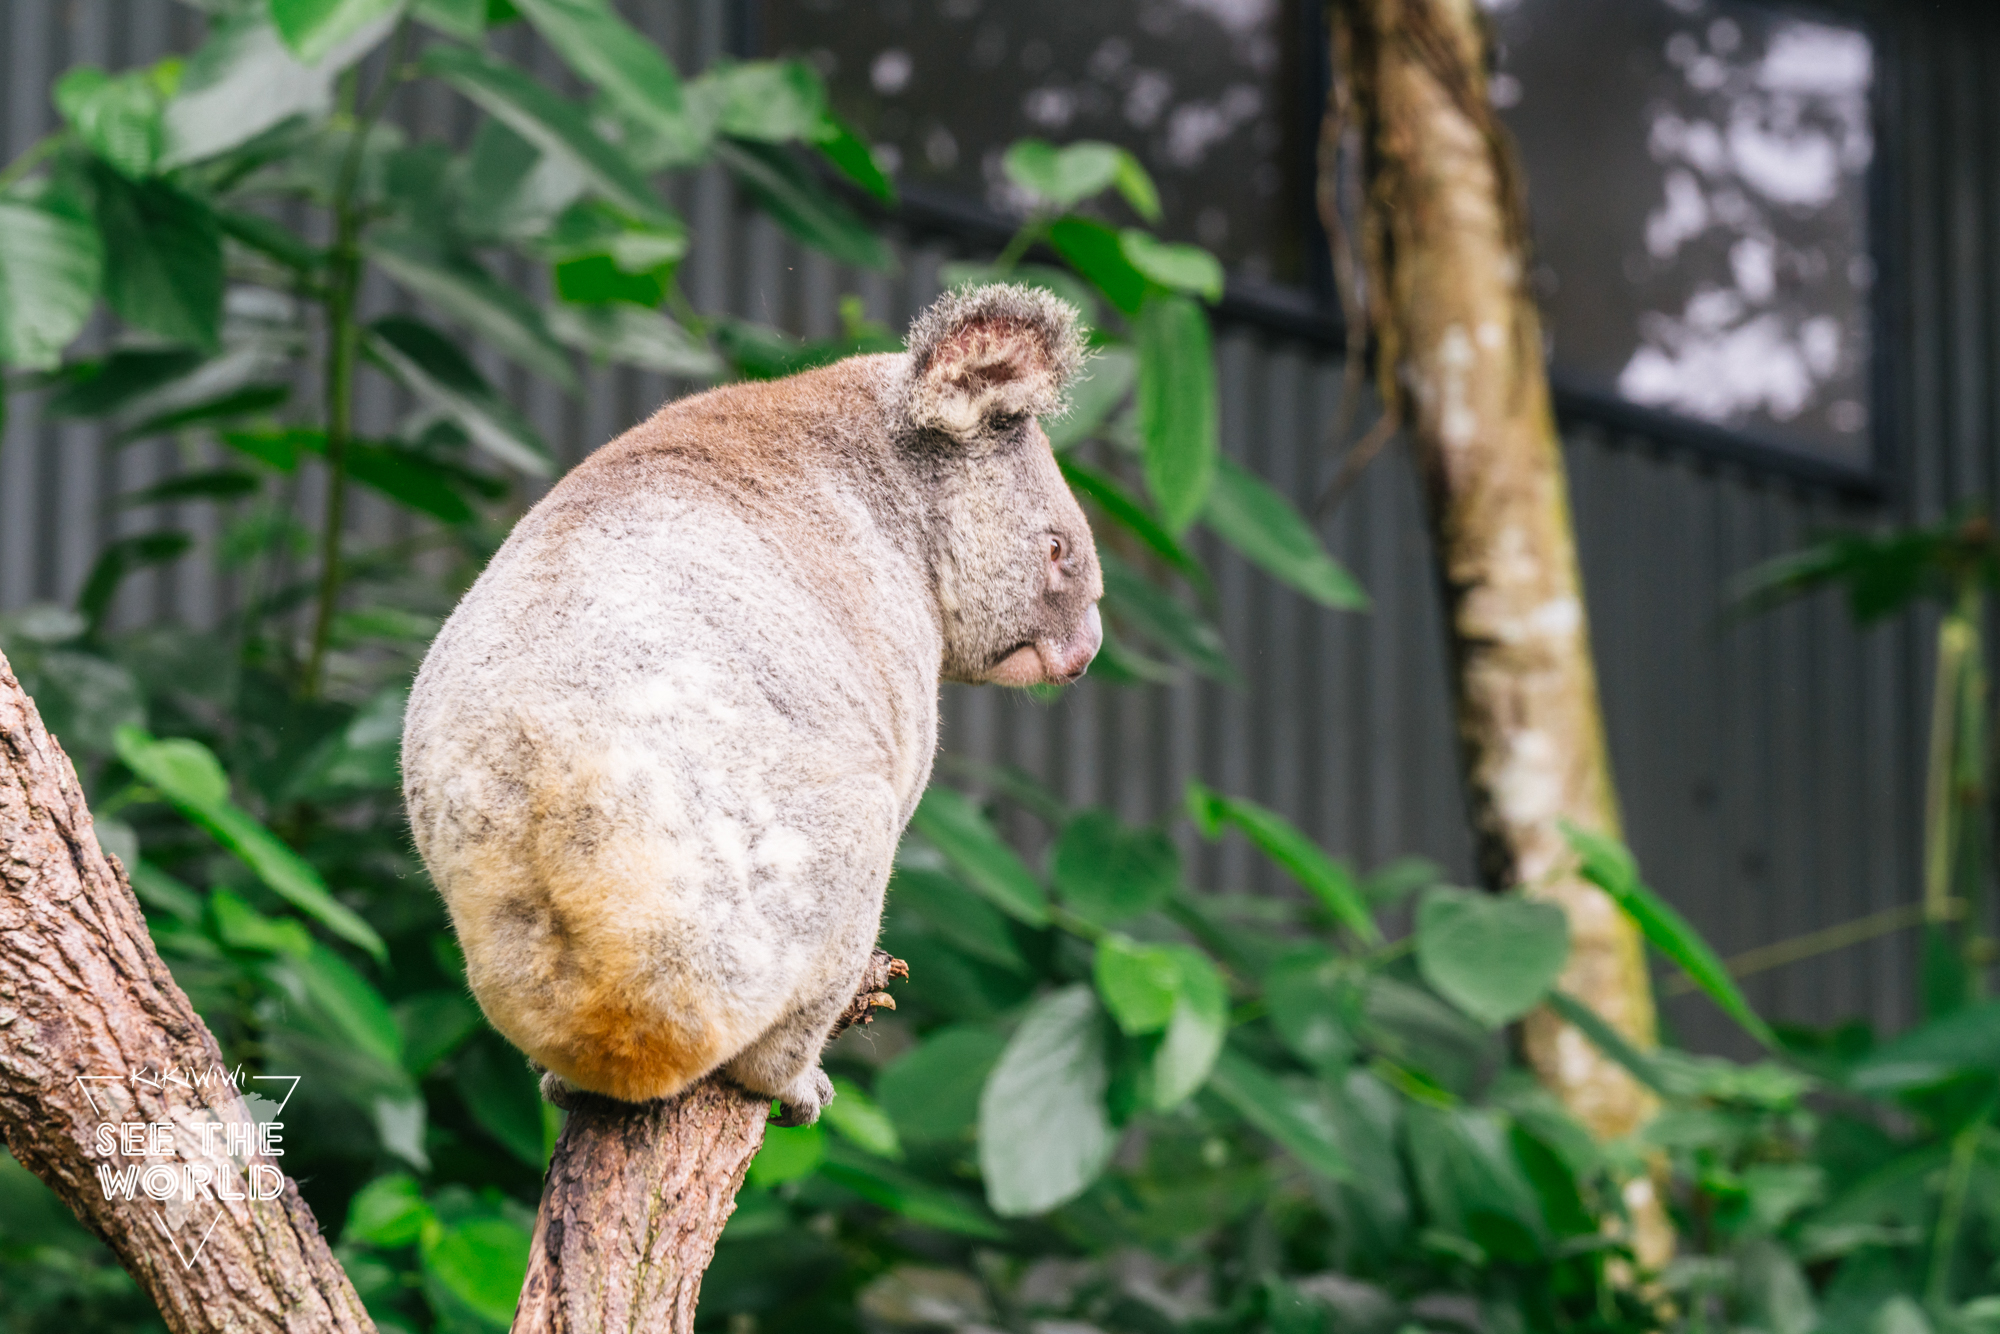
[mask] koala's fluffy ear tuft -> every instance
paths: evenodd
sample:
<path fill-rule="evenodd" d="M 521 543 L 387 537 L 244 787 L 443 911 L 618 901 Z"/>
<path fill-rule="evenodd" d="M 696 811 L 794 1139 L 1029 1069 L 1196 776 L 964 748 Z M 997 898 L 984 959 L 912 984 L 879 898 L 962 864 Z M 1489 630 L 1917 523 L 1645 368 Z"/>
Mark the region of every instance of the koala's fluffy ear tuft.
<path fill-rule="evenodd" d="M 961 440 L 975 440 L 1000 423 L 1057 412 L 1063 405 L 1065 388 L 1083 361 L 1084 348 L 1075 308 L 1039 288 L 1011 284 L 987 286 L 946 294 L 913 323 L 908 340 L 911 362 L 909 417 L 917 427 L 936 429 Z"/>

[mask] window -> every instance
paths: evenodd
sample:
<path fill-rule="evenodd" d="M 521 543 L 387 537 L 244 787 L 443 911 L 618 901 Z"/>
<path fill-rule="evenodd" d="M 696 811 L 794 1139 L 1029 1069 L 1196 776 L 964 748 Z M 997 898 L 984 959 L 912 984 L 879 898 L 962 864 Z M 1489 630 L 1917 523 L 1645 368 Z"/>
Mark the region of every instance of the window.
<path fill-rule="evenodd" d="M 1499 61 L 1490 91 L 1521 143 L 1535 224 L 1538 286 L 1552 336 L 1552 373 L 1570 393 L 1704 424 L 1756 445 L 1845 471 L 1872 469 L 1871 316 L 1875 276 L 1869 214 L 1876 53 L 1867 31 L 1855 24 L 1737 0 L 1484 0 L 1495 22 Z"/>
<path fill-rule="evenodd" d="M 756 37 L 765 53 L 806 56 L 826 75 L 837 110 L 890 157 L 907 192 L 972 199 L 1009 218 L 1018 210 L 997 162 L 1005 147 L 1019 137 L 1110 140 L 1134 151 L 1156 177 L 1166 215 L 1165 234 L 1212 248 L 1238 280 L 1293 286 L 1305 283 L 1322 265 L 1311 217 L 1311 157 L 1318 117 L 1309 92 L 1324 59 L 1308 11 L 1318 0 L 761 0 Z"/>

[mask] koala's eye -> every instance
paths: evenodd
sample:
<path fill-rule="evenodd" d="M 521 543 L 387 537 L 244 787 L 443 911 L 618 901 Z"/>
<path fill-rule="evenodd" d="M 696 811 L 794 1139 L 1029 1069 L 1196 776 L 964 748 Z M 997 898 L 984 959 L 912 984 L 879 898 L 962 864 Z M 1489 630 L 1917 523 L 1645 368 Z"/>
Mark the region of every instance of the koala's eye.
<path fill-rule="evenodd" d="M 1060 564 L 1066 553 L 1065 545 L 1059 536 L 1051 536 L 1049 540 L 1049 557 L 1051 561 Z"/>

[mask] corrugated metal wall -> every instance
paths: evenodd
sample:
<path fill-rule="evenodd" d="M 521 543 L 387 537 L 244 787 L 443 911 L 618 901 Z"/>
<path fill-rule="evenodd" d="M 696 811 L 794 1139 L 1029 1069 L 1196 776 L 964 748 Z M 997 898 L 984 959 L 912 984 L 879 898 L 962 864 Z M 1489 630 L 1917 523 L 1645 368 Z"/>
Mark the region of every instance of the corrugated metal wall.
<path fill-rule="evenodd" d="M 1629 836 L 1653 880 L 1728 954 L 1915 899 L 1930 627 L 1906 622 L 1858 635 L 1828 599 L 1727 628 L 1718 620 L 1726 578 L 1834 523 L 1932 515 L 1994 492 L 1992 376 L 2000 305 L 2000 162 L 1990 70 L 2000 54 L 1989 19 L 1910 18 L 1896 46 L 1904 108 L 1886 149 L 1902 174 L 1893 248 L 1902 258 L 1896 314 L 1898 484 L 1890 505 L 1854 508 L 1784 480 L 1582 427 L 1571 429 L 1568 454 L 1593 625 Z M 1049 706 L 993 691 L 952 691 L 947 705 L 946 748 L 1042 773 L 1069 797 L 1145 818 L 1171 810 L 1188 774 L 1279 808 L 1364 866 L 1418 852 L 1467 875 L 1468 847 L 1451 737 L 1437 600 L 1416 490 L 1404 460 L 1392 456 L 1372 469 L 1325 532 L 1376 599 L 1368 616 L 1334 615 L 1302 603 L 1231 557 L 1217 553 L 1223 626 L 1247 685 L 1112 690 L 1088 683 Z M 17 400 L 0 457 L 0 608 L 72 597 L 105 535 L 151 525 L 112 509 L 115 495 L 189 463 L 168 443 L 111 450 L 91 428 L 39 422 L 30 396 Z M 943 249 L 912 244 L 897 275 L 849 275 L 792 247 L 765 221 L 738 212 L 724 183 L 711 174 L 684 183 L 677 196 L 699 239 L 688 281 L 693 300 L 818 335 L 833 332 L 840 295 L 858 291 L 874 317 L 900 323 L 930 299 Z M 195 43 L 200 16 L 167 0 L 0 0 L 0 141 L 11 158 L 52 125 L 46 90 L 55 72 L 82 60 L 122 68 Z M 1340 365 L 1325 351 L 1239 326 L 1219 337 L 1226 449 L 1308 504 L 1328 471 L 1324 440 L 1340 390 Z M 1890 1026 L 1909 1018 L 1913 943 L 1904 935 L 1757 978 L 1749 990 L 1775 1016 L 1811 1023 L 1863 1012 Z M 653 376 L 598 373 L 578 402 L 510 374 L 503 381 L 571 460 L 647 413 L 676 387 Z M 198 559 L 133 582 L 122 616 L 212 616 L 229 591 Z M 728 26 L 721 0 L 676 7 L 648 0 L 628 7 L 691 68 L 725 47 Z M 1217 888 L 1275 889 L 1274 877 L 1236 846 L 1197 853 L 1196 873 Z M 468 115 L 434 89 L 407 101 L 404 122 L 421 135 L 457 137 Z M 1727 1026 L 1692 998 L 1668 1005 L 1669 1023 L 1696 1045 L 1727 1044 Z M 362 424 L 385 427 L 397 406 L 379 383 Z M 386 536 L 395 520 L 364 505 L 356 536 Z M 516 55 L 553 74 L 546 55 L 513 37 Z"/>

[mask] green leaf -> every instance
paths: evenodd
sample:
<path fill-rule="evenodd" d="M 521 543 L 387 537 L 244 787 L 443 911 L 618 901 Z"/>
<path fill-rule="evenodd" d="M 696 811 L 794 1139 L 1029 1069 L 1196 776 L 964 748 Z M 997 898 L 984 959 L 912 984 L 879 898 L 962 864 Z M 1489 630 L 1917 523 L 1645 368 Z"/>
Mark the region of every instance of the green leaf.
<path fill-rule="evenodd" d="M 115 441 L 120 444 L 153 436 L 172 433 L 193 426 L 264 414 L 280 406 L 290 398 L 290 385 L 278 383 L 246 385 L 176 407 L 118 431 Z"/>
<path fill-rule="evenodd" d="M 539 1170 L 545 1165 L 540 1093 L 537 1079 L 522 1056 L 510 1048 L 489 1038 L 471 1044 L 455 1063 L 454 1082 L 462 1100 L 480 1128 L 527 1166 Z"/>
<path fill-rule="evenodd" d="M 1651 1059 L 1632 1046 L 1622 1035 L 1589 1006 L 1560 990 L 1551 990 L 1545 1001 L 1557 1015 L 1584 1034 L 1599 1051 L 1624 1069 L 1643 1085 L 1662 1097 L 1671 1096 L 1672 1092 L 1665 1078 Z"/>
<path fill-rule="evenodd" d="M 370 1180 L 350 1201 L 342 1240 L 389 1248 L 396 1248 L 414 1243 L 433 1216 L 415 1179 L 406 1174 L 397 1173 Z"/>
<path fill-rule="evenodd" d="M 870 149 L 847 124 L 829 112 L 814 142 L 815 147 L 836 169 L 866 192 L 885 204 L 893 205 L 898 201 L 895 186 L 881 168 Z"/>
<path fill-rule="evenodd" d="M 1381 936 L 1347 866 L 1331 858 L 1300 830 L 1275 812 L 1248 800 L 1225 798 L 1191 779 L 1187 791 L 1187 805 L 1194 822 L 1207 838 L 1218 837 L 1224 824 L 1238 827 L 1261 851 L 1311 893 L 1338 920 L 1368 944 L 1380 943 Z"/>
<path fill-rule="evenodd" d="M 96 199 L 96 217 L 105 252 L 104 290 L 108 305 L 128 323 L 173 341 L 205 347 L 216 346 L 221 322 L 224 274 L 220 224 L 206 204 L 162 179 L 132 183 L 105 165 L 93 164 L 90 175 Z"/>
<path fill-rule="evenodd" d="M 1074 985 L 1044 996 L 1029 1010 L 985 1084 L 980 1103 L 978 1158 L 990 1206 L 1002 1217 L 1022 1217 L 1045 1212 L 1077 1196 L 1097 1178 L 1109 1160 L 1116 1141 L 1103 1104 L 1108 1083 L 1103 1016 L 1088 986 Z"/>
<path fill-rule="evenodd" d="M 1008 1234 L 977 1203 L 952 1191 L 940 1189 L 876 1161 L 863 1159 L 833 1142 L 827 1160 L 820 1169 L 823 1178 L 915 1223 L 966 1236 L 1002 1241 Z"/>
<path fill-rule="evenodd" d="M 573 71 L 612 101 L 626 115 L 642 123 L 653 134 L 681 145 L 676 157 L 689 160 L 698 156 L 707 135 L 690 119 L 677 71 L 651 40 L 625 22 L 607 0 L 513 0 L 518 10 Z"/>
<path fill-rule="evenodd" d="M 1138 396 L 1146 482 L 1167 528 L 1178 535 L 1200 514 L 1208 498 L 1218 455 L 1218 410 L 1208 322 L 1200 307 L 1185 297 L 1155 294 L 1147 296 L 1137 322 L 1136 343 L 1139 355 Z"/>
<path fill-rule="evenodd" d="M 580 388 L 566 351 L 552 336 L 538 309 L 515 289 L 496 280 L 472 257 L 409 233 L 375 235 L 365 244 L 365 253 L 396 281 L 472 331 L 524 367 L 544 376 L 574 394 Z"/>
<path fill-rule="evenodd" d="M 752 1185 L 767 1187 L 806 1176 L 820 1166 L 826 1154 L 826 1131 L 823 1125 L 789 1127 L 768 1124 L 762 1145 L 748 1168 L 748 1179 Z"/>
<path fill-rule="evenodd" d="M 1217 629 L 1172 594 L 1143 577 L 1107 548 L 1099 551 L 1101 573 L 1105 585 L 1105 611 L 1145 635 L 1149 639 L 1217 681 L 1233 682 L 1238 679 Z"/>
<path fill-rule="evenodd" d="M 218 223 L 226 236 L 303 274 L 316 273 L 324 259 L 324 254 L 279 222 L 258 214 L 226 209 L 217 209 Z"/>
<path fill-rule="evenodd" d="M 1656 949 L 1682 968 L 1711 999 L 1762 1045 L 1774 1050 L 1780 1045 L 1767 1023 L 1752 1010 L 1724 964 L 1709 945 L 1679 913 L 1640 882 L 1632 855 L 1618 842 L 1563 821 L 1563 834 L 1581 859 L 1582 876 L 1605 891 L 1629 915 Z"/>
<path fill-rule="evenodd" d="M 427 1274 L 482 1319 L 503 1329 L 511 1322 L 527 1272 L 532 1238 L 526 1229 L 501 1217 L 476 1217 L 445 1228 L 435 1243 L 424 1248 L 423 1263 Z"/>
<path fill-rule="evenodd" d="M 44 415 L 51 418 L 91 418 L 116 415 L 177 380 L 190 376 L 205 363 L 203 353 L 190 349 L 124 348 L 103 357 L 70 362 L 48 378 L 51 391 L 41 405 Z M 0 249 L 0 261 L 4 261 L 5 251 Z"/>
<path fill-rule="evenodd" d="M 678 377 L 703 381 L 719 378 L 726 368 L 719 356 L 680 325 L 659 312 L 621 301 L 591 305 L 560 304 L 548 312 L 549 331 L 559 340 L 598 359 L 630 365 Z"/>
<path fill-rule="evenodd" d="M 1043 424 L 1055 451 L 1060 454 L 1096 434 L 1106 423 L 1115 409 L 1124 402 L 1136 379 L 1137 363 L 1132 353 L 1122 346 L 1098 350 L 1085 364 L 1084 373 L 1070 386 L 1068 409 L 1062 416 L 1043 419 Z"/>
<path fill-rule="evenodd" d="M 1161 220 L 1162 210 L 1156 187 L 1150 176 L 1136 157 L 1121 148 L 1118 169 L 1114 184 L 1133 210 L 1148 222 L 1156 224 Z"/>
<path fill-rule="evenodd" d="M 267 0 L 273 24 L 291 52 L 305 65 L 315 66 L 347 42 L 373 31 L 378 38 L 385 31 L 384 20 L 391 20 L 402 7 L 402 0 Z"/>
<path fill-rule="evenodd" d="M 1369 598 L 1350 574 L 1328 554 L 1309 523 L 1282 495 L 1245 468 L 1226 457 L 1219 457 L 1213 481 L 1202 510 L 1202 520 L 1228 543 L 1270 575 L 1325 606 L 1340 610 L 1366 610 Z"/>
<path fill-rule="evenodd" d="M 1002 911 L 1033 927 L 1048 925 L 1047 894 L 1039 880 L 1001 838 L 971 798 L 951 788 L 933 785 L 925 792 L 909 826 L 948 859 L 963 879 Z"/>
<path fill-rule="evenodd" d="M 87 575 L 78 597 L 77 610 L 87 618 L 93 634 L 101 630 L 124 578 L 140 569 L 172 562 L 192 548 L 193 539 L 184 533 L 169 530 L 135 535 L 110 541 L 100 552 Z"/>
<path fill-rule="evenodd" d="M 981 1090 L 1007 1044 L 1001 1035 L 983 1027 L 955 1026 L 932 1032 L 920 1045 L 896 1058 L 877 1078 L 876 1089 L 882 1104 L 905 1140 L 934 1142 L 961 1139 L 976 1128 Z"/>
<path fill-rule="evenodd" d="M 854 1082 L 843 1077 L 837 1077 L 832 1081 L 837 1095 L 823 1108 L 823 1116 L 832 1129 L 859 1147 L 876 1156 L 899 1161 L 904 1155 L 894 1124 L 882 1108 Z"/>
<path fill-rule="evenodd" d="M 324 451 L 324 432 L 296 429 L 221 432 L 218 437 L 229 447 L 281 472 L 290 473 L 296 469 L 301 450 Z"/>
<path fill-rule="evenodd" d="M 196 891 L 151 863 L 141 859 L 127 864 L 130 882 L 136 895 L 145 906 L 166 912 L 184 922 L 194 923 L 200 921 L 205 901 Z M 103 842 L 107 826 L 115 821 L 98 820 L 96 824 Z"/>
<path fill-rule="evenodd" d="M 768 215 L 795 238 L 842 263 L 877 271 L 893 270 L 895 259 L 883 239 L 820 183 L 782 146 L 734 140 L 718 144 L 717 155 L 738 183 Z"/>
<path fill-rule="evenodd" d="M 566 158 L 602 196 L 644 221 L 667 225 L 672 221 L 643 175 L 595 131 L 583 110 L 553 93 L 524 72 L 488 54 L 454 46 L 435 46 L 425 53 L 422 69 L 442 79 L 543 153 Z"/>
<path fill-rule="evenodd" d="M 140 728 L 127 726 L 118 730 L 115 743 L 118 756 L 134 774 L 251 868 L 270 889 L 338 935 L 384 961 L 387 949 L 372 927 L 351 910 L 333 898 L 316 871 L 260 823 L 228 799 L 228 781 L 211 753 L 194 741 L 184 739 L 156 740 Z"/>
<path fill-rule="evenodd" d="M 303 958 L 311 954 L 313 941 L 303 923 L 293 918 L 271 918 L 257 912 L 241 899 L 225 889 L 217 888 L 210 893 L 206 906 L 213 921 L 216 935 L 222 943 L 238 950 Z"/>
<path fill-rule="evenodd" d="M 1420 1103 L 1409 1104 L 1404 1114 L 1409 1160 L 1418 1190 L 1434 1226 L 1474 1242 L 1499 1258 L 1519 1262 L 1532 1261 L 1549 1242 L 1538 1197 L 1510 1149 L 1506 1122 L 1497 1113 L 1459 1108 L 1439 1108 Z"/>
<path fill-rule="evenodd" d="M 1875 1049 L 1849 1072 L 1849 1085 L 1867 1093 L 1890 1093 L 1937 1084 L 1970 1071 L 1989 1075 L 2000 1068 L 2000 999 L 1960 1009 L 1928 1021 Z"/>
<path fill-rule="evenodd" d="M 56 367 L 62 350 L 80 333 L 92 310 L 102 281 L 103 256 L 98 231 L 82 210 L 65 196 L 51 190 L 35 201 L 0 194 L 0 363 L 30 370 L 47 370 Z"/>
<path fill-rule="evenodd" d="M 416 0 L 410 13 L 413 18 L 444 34 L 469 44 L 479 44 L 488 28 L 489 0 Z"/>
<path fill-rule="evenodd" d="M 531 476 L 546 477 L 554 471 L 547 447 L 524 418 L 500 398 L 461 351 L 437 331 L 414 319 L 391 315 L 369 325 L 364 334 L 364 351 L 427 406 L 454 420 L 474 443 L 501 461 Z"/>
<path fill-rule="evenodd" d="M 1424 893 L 1416 917 L 1417 960 L 1421 974 L 1431 987 L 1485 1026 L 1497 1028 L 1516 1020 L 1542 1001 L 1569 957 L 1568 922 L 1560 906 L 1513 896 L 1498 896 L 1437 885 Z"/>
<path fill-rule="evenodd" d="M 943 872 L 918 867 L 898 866 L 888 887 L 892 905 L 913 910 L 938 937 L 971 957 L 1017 973 L 1026 973 L 1030 970 L 1010 932 L 1006 917 L 985 898 L 962 886 L 956 878 Z"/>
<path fill-rule="evenodd" d="M 1118 309 L 1128 315 L 1138 315 L 1147 297 L 1150 281 L 1125 256 L 1119 234 L 1101 223 L 1073 216 L 1060 219 L 1050 226 L 1047 236 L 1051 247 L 1080 274 L 1097 288 Z"/>
<path fill-rule="evenodd" d="M 1347 1180 L 1353 1173 L 1338 1141 L 1330 1114 L 1310 1096 L 1283 1082 L 1239 1052 L 1225 1046 L 1213 1065 L 1208 1087 L 1255 1128 L 1271 1138 L 1309 1170 L 1336 1180 Z"/>
<path fill-rule="evenodd" d="M 813 141 L 825 132 L 827 113 L 826 94 L 818 73 L 800 60 L 771 60 L 719 64 L 709 70 L 690 89 L 690 100 L 698 97 L 708 108 L 716 126 L 724 135 L 774 144 L 795 141 Z"/>
<path fill-rule="evenodd" d="M 1108 810 L 1090 809 L 1079 814 L 1063 829 L 1052 855 L 1051 876 L 1057 892 L 1071 912 L 1099 926 L 1110 926 L 1154 908 L 1172 894 L 1180 881 L 1180 858 L 1171 840 L 1158 829 L 1128 829 Z"/>
<path fill-rule="evenodd" d="M 476 132 L 459 185 L 458 229 L 466 236 L 517 240 L 540 235 L 588 189 L 588 182 L 569 156 L 545 153 L 496 119 L 485 118 Z"/>
<path fill-rule="evenodd" d="M 1141 945 L 1113 931 L 1100 938 L 1095 946 L 1093 972 L 1097 993 L 1121 1030 L 1131 1036 L 1164 1030 L 1173 1014 L 1183 981 L 1180 955 L 1171 946 Z"/>
<path fill-rule="evenodd" d="M 354 34 L 313 68 L 295 58 L 260 7 L 234 16 L 215 15 L 209 19 L 209 37 L 187 62 L 175 95 L 162 112 L 164 149 L 157 168 L 165 170 L 208 159 L 245 144 L 293 117 L 319 118 L 332 110 L 332 83 L 339 73 L 383 37 L 393 19 L 387 18 Z"/>
<path fill-rule="evenodd" d="M 1143 230 L 1128 227 L 1119 234 L 1120 248 L 1126 259 L 1149 280 L 1165 288 L 1202 297 L 1212 304 L 1219 301 L 1223 295 L 1224 277 L 1221 264 L 1210 252 L 1198 246 L 1164 242 Z"/>
<path fill-rule="evenodd" d="M 1011 181 L 1057 209 L 1067 209 L 1116 185 L 1128 186 L 1135 163 L 1126 166 L 1129 155 L 1117 146 L 1100 141 L 1078 141 L 1059 149 L 1044 140 L 1030 138 L 1014 142 L 1002 157 L 1002 168 Z"/>
<path fill-rule="evenodd" d="M 472 1000 L 461 992 L 453 990 L 438 990 L 407 997 L 394 1005 L 392 1011 L 403 1040 L 405 1070 L 414 1078 L 422 1078 L 485 1025 L 484 1017 Z"/>
<path fill-rule="evenodd" d="M 1309 1065 L 1324 1072 L 1340 1071 L 1352 1063 L 1358 1050 L 1352 1027 L 1360 1005 L 1360 994 L 1337 956 L 1318 946 L 1310 946 L 1281 958 L 1264 978 L 1265 999 L 1273 1025 L 1290 1049 Z"/>
<path fill-rule="evenodd" d="M 1074 490 L 1095 504 L 1110 518 L 1129 531 L 1198 589 L 1205 591 L 1211 587 L 1206 569 L 1114 479 L 1072 458 L 1064 456 L 1057 460 L 1065 478 Z"/>
<path fill-rule="evenodd" d="M 305 1006 L 330 1039 L 361 1054 L 387 1072 L 402 1071 L 402 1035 L 382 995 L 327 945 L 314 940 L 304 956 L 289 955 L 274 965 L 274 973 L 283 979 L 296 1000 Z"/>
<path fill-rule="evenodd" d="M 53 91 L 54 103 L 88 148 L 122 175 L 135 180 L 151 173 L 160 155 L 162 138 L 161 115 L 163 99 L 159 80 L 153 71 L 135 70 L 113 77 L 94 65 L 73 66 L 58 79 Z"/>
<path fill-rule="evenodd" d="M 1206 1084 L 1222 1049 L 1229 1026 L 1229 998 L 1223 979 L 1207 956 L 1188 946 L 1170 946 L 1177 956 L 1180 974 L 1178 991 L 1164 1038 L 1153 1058 L 1151 1102 L 1157 1111 L 1170 1111 Z"/>

